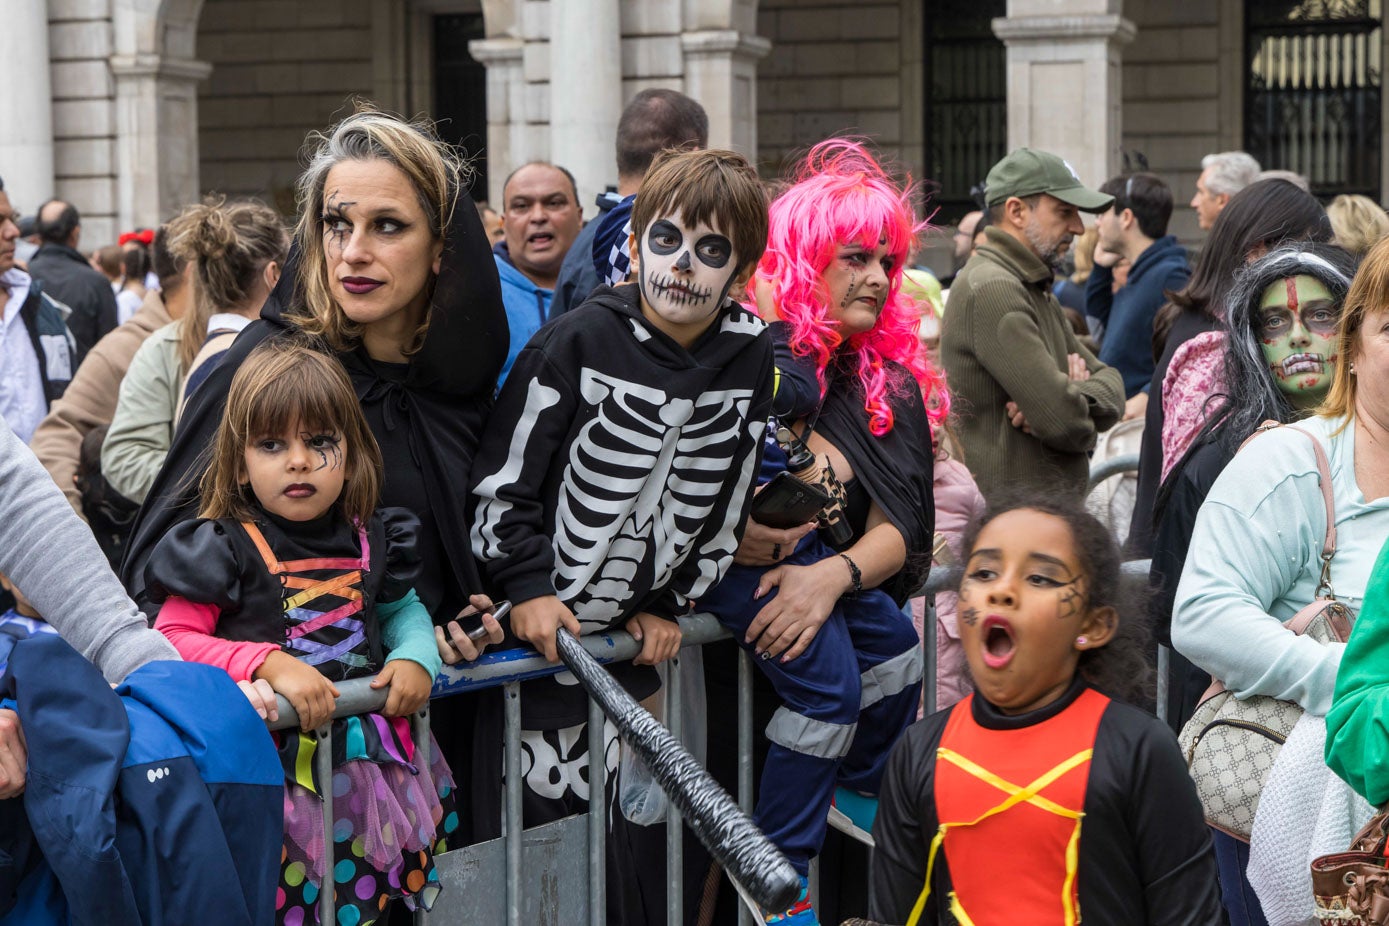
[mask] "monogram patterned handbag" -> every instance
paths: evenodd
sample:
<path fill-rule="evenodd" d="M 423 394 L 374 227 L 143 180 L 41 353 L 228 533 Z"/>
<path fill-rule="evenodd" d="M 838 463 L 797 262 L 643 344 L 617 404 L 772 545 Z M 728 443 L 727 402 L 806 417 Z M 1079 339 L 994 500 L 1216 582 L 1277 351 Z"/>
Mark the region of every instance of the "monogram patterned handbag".
<path fill-rule="evenodd" d="M 1217 680 L 1206 692 L 1192 717 L 1178 736 L 1209 825 L 1243 841 L 1249 842 L 1260 796 L 1279 750 L 1304 711 L 1297 703 L 1261 695 L 1239 700 Z M 1314 446 L 1326 515 L 1326 530 L 1320 558 L 1322 566 L 1314 601 L 1300 610 L 1285 626 L 1323 644 L 1347 640 L 1353 615 L 1333 594 L 1330 567 L 1336 548 L 1335 514 L 1328 460 L 1319 441 L 1310 433 L 1289 425 L 1308 437 Z M 1266 422 L 1256 434 L 1279 424 Z"/>

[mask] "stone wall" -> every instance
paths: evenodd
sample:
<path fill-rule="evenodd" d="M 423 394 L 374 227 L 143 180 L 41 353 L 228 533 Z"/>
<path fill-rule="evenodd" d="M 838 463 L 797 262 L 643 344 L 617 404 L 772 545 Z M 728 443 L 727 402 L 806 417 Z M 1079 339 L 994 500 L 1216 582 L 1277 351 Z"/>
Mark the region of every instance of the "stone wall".
<path fill-rule="evenodd" d="M 1241 92 L 1238 70 L 1232 82 L 1222 70 L 1220 53 L 1222 15 L 1229 17 L 1228 5 L 1212 0 L 1125 0 L 1123 14 L 1137 26 L 1137 38 L 1123 50 L 1123 101 L 1122 146 L 1125 151 L 1144 153 L 1151 169 L 1171 185 L 1177 207 L 1169 229 L 1187 244 L 1203 238 L 1190 203 L 1200 171 L 1200 160 L 1205 154 L 1239 146 L 1238 129 L 1223 117 L 1233 100 L 1236 111 Z M 1225 22 L 1226 30 L 1240 28 L 1238 23 Z"/>
<path fill-rule="evenodd" d="M 914 123 L 913 110 L 919 110 L 919 92 L 905 76 L 910 62 L 917 62 L 915 73 L 919 82 L 920 30 L 903 30 L 903 4 L 897 0 L 867 0 L 849 5 L 839 0 L 761 0 L 758 13 L 758 34 L 772 42 L 772 50 L 758 67 L 758 121 L 760 166 L 765 175 L 778 175 L 797 151 L 829 136 L 850 131 L 871 137 L 888 156 L 912 163 L 920 158 L 919 115 Z"/>
<path fill-rule="evenodd" d="M 54 164 L 56 195 L 73 203 L 82 215 L 83 234 L 80 246 L 85 252 L 116 241 L 117 214 L 114 103 L 115 91 L 109 61 L 112 50 L 112 26 L 110 0 L 49 0 L 49 30 L 50 70 L 53 98 Z M 40 203 L 27 201 L 22 191 L 15 191 L 16 205 L 24 212 L 35 210 Z M 23 92 L 23 75 L 13 74 L 9 92 Z"/>
<path fill-rule="evenodd" d="M 289 215 L 294 211 L 293 184 L 301 168 L 299 157 L 307 131 L 325 128 L 348 111 L 353 95 L 371 97 L 374 91 L 373 56 L 373 12 L 371 0 L 207 0 L 201 12 L 196 55 L 214 68 L 199 93 L 201 187 L 207 191 L 260 197 Z"/>
<path fill-rule="evenodd" d="M 473 48 L 474 56 L 489 62 L 489 200 L 500 203 L 502 182 L 514 167 L 539 158 L 566 164 L 564 147 L 552 139 L 550 127 L 551 75 L 551 0 L 517 0 L 511 9 L 516 18 L 502 30 L 496 30 L 501 18 L 489 19 L 487 40 Z M 643 88 L 662 88 L 685 91 L 681 0 L 644 0 L 638 3 L 620 3 L 622 106 Z M 580 195 L 587 215 L 593 213 L 592 197 Z M 616 183 L 615 165 L 608 165 L 608 183 Z"/>

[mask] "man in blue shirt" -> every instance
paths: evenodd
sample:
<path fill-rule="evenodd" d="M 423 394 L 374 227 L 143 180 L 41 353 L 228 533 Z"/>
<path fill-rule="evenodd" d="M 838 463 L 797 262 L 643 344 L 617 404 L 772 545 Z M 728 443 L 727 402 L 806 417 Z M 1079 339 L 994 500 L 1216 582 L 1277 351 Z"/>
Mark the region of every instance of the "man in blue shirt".
<path fill-rule="evenodd" d="M 1086 290 L 1086 315 L 1097 319 L 1104 325 L 1099 360 L 1121 372 L 1127 399 L 1124 419 L 1142 417 L 1147 406 L 1147 391 L 1155 366 L 1152 344 L 1154 316 L 1167 300 L 1167 293 L 1184 288 L 1191 274 L 1185 249 L 1166 231 L 1173 207 L 1172 192 L 1165 182 L 1152 173 L 1133 173 L 1112 178 L 1100 187 L 1101 192 L 1114 197 L 1113 205 L 1097 217 L 1099 240 L 1095 255 L 1095 267 L 1088 280 Z M 1125 258 L 1131 264 L 1125 285 L 1114 293 L 1112 265 Z"/>
<path fill-rule="evenodd" d="M 563 261 L 580 230 L 582 213 L 573 176 L 568 170 L 553 164 L 536 161 L 519 167 L 505 180 L 503 196 L 503 223 L 505 238 L 493 248 L 510 329 L 510 347 L 498 383 L 499 390 L 518 353 L 548 318 L 550 304 Z"/>

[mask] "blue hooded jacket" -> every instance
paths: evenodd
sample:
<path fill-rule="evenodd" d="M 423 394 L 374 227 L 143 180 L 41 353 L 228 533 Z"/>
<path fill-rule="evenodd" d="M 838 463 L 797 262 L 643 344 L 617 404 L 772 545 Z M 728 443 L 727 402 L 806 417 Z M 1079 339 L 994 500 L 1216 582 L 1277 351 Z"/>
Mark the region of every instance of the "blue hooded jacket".
<path fill-rule="evenodd" d="M 69 922 L 76 926 L 197 923 L 201 926 L 256 926 L 273 922 L 283 830 L 283 770 L 268 730 L 237 687 L 220 668 L 174 661 L 149 663 L 134 672 L 114 692 L 93 665 L 57 636 L 35 636 L 16 644 L 0 688 L 0 697 L 14 698 L 29 750 L 26 789 L 22 797 L 0 802 L 0 924 Z"/>
<path fill-rule="evenodd" d="M 1152 344 L 1154 317 L 1167 300 L 1166 292 L 1184 289 L 1191 274 L 1186 252 L 1173 235 L 1166 235 L 1155 240 L 1131 266 L 1126 284 L 1116 293 L 1112 293 L 1112 269 L 1096 266 L 1088 279 L 1086 289 L 1086 315 L 1100 320 L 1104 325 L 1099 360 L 1119 371 L 1124 381 L 1126 399 L 1149 387 L 1155 368 Z"/>
<path fill-rule="evenodd" d="M 500 242 L 493 247 L 510 334 L 510 343 L 506 360 L 497 381 L 497 390 L 499 393 L 517 356 L 530 339 L 548 319 L 554 291 L 538 287 L 513 264 L 505 242 Z"/>

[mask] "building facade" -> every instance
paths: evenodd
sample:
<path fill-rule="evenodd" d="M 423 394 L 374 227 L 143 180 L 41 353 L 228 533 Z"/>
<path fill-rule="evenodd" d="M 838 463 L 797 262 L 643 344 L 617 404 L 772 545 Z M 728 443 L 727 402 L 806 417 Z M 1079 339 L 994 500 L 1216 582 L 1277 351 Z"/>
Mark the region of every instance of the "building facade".
<path fill-rule="evenodd" d="M 441 133 L 476 155 L 475 195 L 496 201 L 509 170 L 532 159 L 556 160 L 575 172 L 588 213 L 595 194 L 616 180 L 611 140 L 623 103 L 642 87 L 670 87 L 694 95 L 711 114 L 711 143 L 744 150 L 771 177 L 807 144 L 844 131 L 868 136 L 906 171 L 931 183 L 939 224 L 970 208 L 970 189 L 1007 148 L 1025 143 L 1059 152 L 1093 185 L 1128 167 L 1147 166 L 1171 183 L 1179 206 L 1172 229 L 1189 242 L 1200 237 L 1189 201 L 1204 153 L 1246 147 L 1266 165 L 1305 173 L 1318 193 L 1364 192 L 1379 200 L 1385 187 L 1382 0 L 20 0 L 0 38 L 13 79 L 0 104 L 0 176 L 22 210 L 54 194 L 74 201 L 84 213 L 85 247 L 110 242 L 119 230 L 156 224 L 204 192 L 260 196 L 289 214 L 306 131 L 326 127 L 361 97 L 393 110 L 440 119 Z"/>

